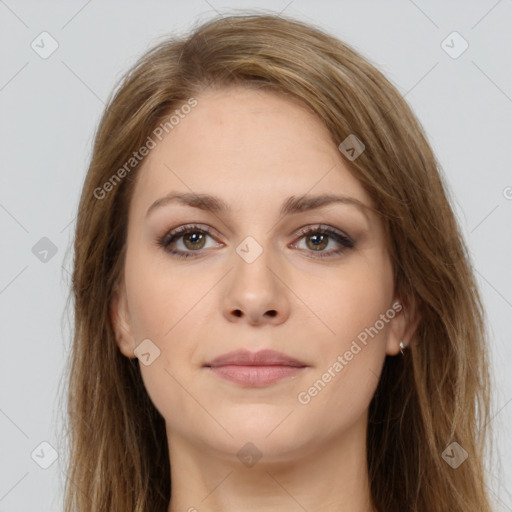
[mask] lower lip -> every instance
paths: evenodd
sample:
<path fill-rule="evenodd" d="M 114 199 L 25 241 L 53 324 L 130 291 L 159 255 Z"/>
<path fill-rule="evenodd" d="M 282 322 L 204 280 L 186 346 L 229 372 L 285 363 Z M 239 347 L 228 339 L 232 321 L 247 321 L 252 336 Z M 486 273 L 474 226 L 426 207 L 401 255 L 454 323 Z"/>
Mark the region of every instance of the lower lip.
<path fill-rule="evenodd" d="M 296 367 L 280 365 L 260 366 L 224 365 L 226 366 L 210 367 L 210 370 L 219 376 L 227 380 L 246 386 L 256 387 L 268 385 L 276 382 L 282 379 L 296 375 L 306 367 Z"/>

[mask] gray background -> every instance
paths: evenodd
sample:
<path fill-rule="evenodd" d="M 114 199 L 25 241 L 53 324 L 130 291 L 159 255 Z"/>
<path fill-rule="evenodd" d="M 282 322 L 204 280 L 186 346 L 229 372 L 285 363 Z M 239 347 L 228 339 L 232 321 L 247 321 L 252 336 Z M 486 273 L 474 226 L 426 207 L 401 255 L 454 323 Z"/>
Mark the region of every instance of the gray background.
<path fill-rule="evenodd" d="M 0 48 L 1 158 L 0 217 L 3 262 L 0 268 L 0 319 L 2 327 L 0 373 L 0 512 L 60 510 L 65 453 L 59 445 L 59 430 L 64 409 L 59 400 L 62 373 L 70 344 L 69 325 L 72 315 L 64 314 L 69 287 L 72 256 L 71 245 L 78 198 L 91 150 L 92 138 L 108 95 L 121 75 L 141 53 L 167 33 L 185 32 L 196 21 L 237 8 L 269 9 L 315 23 L 352 45 L 385 73 L 408 101 L 419 118 L 447 176 L 456 211 L 468 242 L 490 322 L 492 374 L 496 386 L 493 399 L 496 458 L 488 464 L 489 483 L 499 511 L 512 511 L 512 472 L 510 428 L 512 416 L 512 351 L 510 319 L 512 315 L 512 241 L 510 225 L 512 210 L 511 136 L 512 94 L 512 31 L 512 0 L 452 1 L 400 0 L 383 2 L 351 1 L 274 0 L 251 2 L 191 0 L 186 4 L 167 1 L 38 1 L 0 0 Z M 39 34 L 46 30 L 60 46 L 45 60 L 31 47 L 33 41 L 41 47 Z M 463 41 L 446 37 L 456 30 L 470 46 L 455 59 Z M 41 466 L 52 462 L 52 449 L 41 442 L 47 442 L 58 451 L 59 458 L 45 470 Z M 58 252 L 42 252 L 49 244 L 47 236 Z M 47 38 L 43 48 L 51 48 Z"/>

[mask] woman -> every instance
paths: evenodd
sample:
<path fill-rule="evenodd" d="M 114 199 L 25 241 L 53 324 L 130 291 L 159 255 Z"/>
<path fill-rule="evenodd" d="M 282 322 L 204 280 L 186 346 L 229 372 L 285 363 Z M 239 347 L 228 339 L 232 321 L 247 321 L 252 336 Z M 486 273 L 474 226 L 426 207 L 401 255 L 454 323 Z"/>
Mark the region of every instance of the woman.
<path fill-rule="evenodd" d="M 108 104 L 96 135 L 92 159 L 82 192 L 76 229 L 73 286 L 75 329 L 69 381 L 70 462 L 65 510 L 114 511 L 316 511 L 490 511 L 484 480 L 484 451 L 489 413 L 489 383 L 484 315 L 468 254 L 453 213 L 438 164 L 417 119 L 398 92 L 381 73 L 347 45 L 317 29 L 293 19 L 269 15 L 248 15 L 214 19 L 200 26 L 184 39 L 167 39 L 145 54 L 125 77 Z"/>

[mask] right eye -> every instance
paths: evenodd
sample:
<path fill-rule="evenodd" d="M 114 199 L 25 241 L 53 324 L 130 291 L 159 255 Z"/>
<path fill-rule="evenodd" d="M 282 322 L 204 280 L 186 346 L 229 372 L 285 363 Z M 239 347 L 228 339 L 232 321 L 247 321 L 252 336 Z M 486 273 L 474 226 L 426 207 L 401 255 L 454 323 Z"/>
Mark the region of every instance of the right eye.
<path fill-rule="evenodd" d="M 158 244 L 167 252 L 180 258 L 195 257 L 198 252 L 205 248 L 206 241 L 206 237 L 211 237 L 209 230 L 200 227 L 196 225 L 184 225 L 186 226 L 181 226 L 167 233 L 158 240 Z M 176 248 L 175 245 L 179 245 L 180 241 L 183 248 Z"/>

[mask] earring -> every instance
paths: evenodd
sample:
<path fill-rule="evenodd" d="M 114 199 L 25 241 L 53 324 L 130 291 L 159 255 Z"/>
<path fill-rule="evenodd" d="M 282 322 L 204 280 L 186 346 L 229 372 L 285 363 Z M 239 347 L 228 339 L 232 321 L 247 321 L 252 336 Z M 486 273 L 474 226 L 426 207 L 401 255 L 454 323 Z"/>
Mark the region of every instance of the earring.
<path fill-rule="evenodd" d="M 403 357 L 404 356 L 404 352 L 405 346 L 403 342 L 404 341 L 400 341 L 399 346 L 400 346 L 400 350 Z"/>

